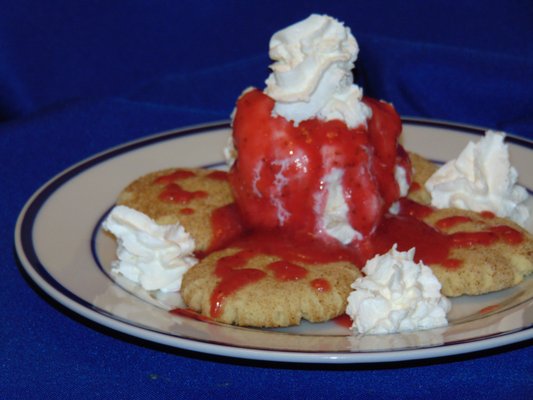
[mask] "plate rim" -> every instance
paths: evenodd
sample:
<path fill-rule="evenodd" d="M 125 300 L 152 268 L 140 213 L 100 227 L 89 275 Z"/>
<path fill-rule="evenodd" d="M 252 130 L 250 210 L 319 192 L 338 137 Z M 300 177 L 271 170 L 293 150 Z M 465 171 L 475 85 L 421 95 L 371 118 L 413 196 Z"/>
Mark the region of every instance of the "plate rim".
<path fill-rule="evenodd" d="M 159 142 L 220 129 L 227 129 L 231 126 L 228 120 L 191 125 L 146 136 L 114 146 L 87 157 L 58 173 L 41 185 L 24 204 L 17 218 L 14 234 L 16 253 L 21 265 L 32 281 L 53 299 L 75 313 L 100 325 L 127 335 L 176 348 L 213 355 L 235 358 L 293 363 L 335 363 L 350 364 L 390 362 L 434 358 L 463 354 L 499 347 L 533 338 L 533 325 L 484 337 L 460 340 L 456 343 L 450 342 L 434 346 L 393 350 L 349 352 L 345 351 L 333 352 L 315 352 L 291 350 L 272 350 L 219 343 L 187 338 L 132 324 L 86 301 L 65 287 L 48 273 L 46 266 L 41 263 L 33 246 L 25 242 L 24 235 L 31 237 L 32 228 L 41 207 L 57 189 L 83 171 L 106 160 L 121 154 Z M 487 129 L 470 125 L 431 119 L 412 117 L 402 117 L 402 124 L 458 130 L 464 133 L 480 135 Z M 533 140 L 510 134 L 506 134 L 508 141 L 533 150 Z"/>

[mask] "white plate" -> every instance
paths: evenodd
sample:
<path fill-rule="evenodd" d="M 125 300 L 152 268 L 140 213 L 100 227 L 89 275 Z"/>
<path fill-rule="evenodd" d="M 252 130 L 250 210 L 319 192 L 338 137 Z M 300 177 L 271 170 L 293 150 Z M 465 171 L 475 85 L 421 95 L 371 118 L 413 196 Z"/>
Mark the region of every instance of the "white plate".
<path fill-rule="evenodd" d="M 300 327 L 274 330 L 243 328 L 205 322 L 168 313 L 173 297 L 153 297 L 126 282 L 114 281 L 109 274 L 109 265 L 114 256 L 115 247 L 113 239 L 102 233 L 99 227 L 102 219 L 112 206 L 119 191 L 132 180 L 151 171 L 174 166 L 222 166 L 222 150 L 229 134 L 228 123 L 216 123 L 164 133 L 117 147 L 80 162 L 52 179 L 30 198 L 18 218 L 15 235 L 17 253 L 27 273 L 50 296 L 80 315 L 115 330 L 164 345 L 223 356 L 287 362 L 342 363 L 383 362 L 438 357 L 470 352 L 504 345 L 533 337 L 533 278 L 528 279 L 517 287 L 488 295 L 454 299 L 448 328 L 381 336 L 353 336 L 348 329 L 331 322 L 320 324 L 304 324 Z M 469 140 L 477 140 L 482 133 L 480 129 L 437 122 L 406 119 L 404 126 L 404 146 L 438 162 L 455 157 Z M 521 174 L 521 184 L 533 189 L 533 174 L 525 173 L 532 170 L 533 142 L 509 137 L 508 141 L 513 162 Z"/>

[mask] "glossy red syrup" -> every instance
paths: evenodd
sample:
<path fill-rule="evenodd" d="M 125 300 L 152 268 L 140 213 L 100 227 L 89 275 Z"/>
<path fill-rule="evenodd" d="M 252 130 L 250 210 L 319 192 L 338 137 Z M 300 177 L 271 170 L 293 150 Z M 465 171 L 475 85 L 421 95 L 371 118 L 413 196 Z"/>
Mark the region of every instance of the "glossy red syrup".
<path fill-rule="evenodd" d="M 258 269 L 244 268 L 249 259 L 256 255 L 256 252 L 244 250 L 230 256 L 224 257 L 218 260 L 215 270 L 215 275 L 221 279 L 213 291 L 211 298 L 210 316 L 217 317 L 223 313 L 223 309 L 226 298 L 247 285 L 255 282 L 266 276 L 266 273 Z"/>
<path fill-rule="evenodd" d="M 492 219 L 496 217 L 496 216 L 493 212 L 489 211 L 483 211 L 480 213 L 482 217 L 488 219 Z"/>
<path fill-rule="evenodd" d="M 372 110 L 373 116 L 366 127 L 362 125 L 354 129 L 348 129 L 344 122 L 336 120 L 326 122 L 316 119 L 304 121 L 297 127 L 282 117 L 271 117 L 274 101 L 259 90 L 251 90 L 239 98 L 233 125 L 234 141 L 239 155 L 230 173 L 230 180 L 238 206 L 247 225 L 254 229 L 272 229 L 281 227 L 285 230 L 306 232 L 315 234 L 321 230 L 319 217 L 323 212 L 326 202 L 325 177 L 336 168 L 343 171 L 342 183 L 345 199 L 349 208 L 348 218 L 351 225 L 364 235 L 369 235 L 376 227 L 388 208 L 399 196 L 399 189 L 394 176 L 395 167 L 400 164 L 410 171 L 408 157 L 396 140 L 401 132 L 401 121 L 391 105 L 371 99 L 363 100 Z"/>
<path fill-rule="evenodd" d="M 159 196 L 160 199 L 167 202 L 182 203 L 182 204 L 190 202 L 194 199 L 207 197 L 208 193 L 204 191 L 188 191 L 182 188 L 179 184 L 175 183 L 168 183 L 161 192 Z"/>
<path fill-rule="evenodd" d="M 209 178 L 215 180 L 224 181 L 228 180 L 228 172 L 216 170 L 211 172 L 206 176 Z"/>
<path fill-rule="evenodd" d="M 180 203 L 187 203 L 194 199 L 207 197 L 208 193 L 204 191 L 188 191 L 182 188 L 177 181 L 196 176 L 196 175 L 193 171 L 181 170 L 179 169 L 169 174 L 161 176 L 155 179 L 153 183 L 158 184 L 165 185 L 159 196 L 162 201 Z"/>
<path fill-rule="evenodd" d="M 496 305 L 491 305 L 481 309 L 478 313 L 481 314 L 487 314 L 492 312 L 500 308 L 502 306 L 498 304 L 494 304 Z"/>
<path fill-rule="evenodd" d="M 211 218 L 212 236 L 208 252 L 211 252 L 221 248 L 230 242 L 238 238 L 243 234 L 244 230 L 240 215 L 235 203 L 231 203 L 227 205 L 220 207 L 212 212 Z"/>
<path fill-rule="evenodd" d="M 512 245 L 520 244 L 524 239 L 523 234 L 509 226 L 502 225 L 490 227 L 485 231 L 477 232 L 459 232 L 449 235 L 454 245 L 458 247 L 469 247 L 475 245 L 490 245 L 498 241 L 502 241 Z"/>
<path fill-rule="evenodd" d="M 177 170 L 169 174 L 165 175 L 159 177 L 154 180 L 154 183 L 159 184 L 167 184 L 175 182 L 175 181 L 193 177 L 196 175 L 193 171 L 181 170 Z"/>
<path fill-rule="evenodd" d="M 399 202 L 401 209 L 402 214 L 411 216 L 418 219 L 422 219 L 432 214 L 433 212 L 433 208 L 413 201 L 407 198 L 401 198 Z"/>
<path fill-rule="evenodd" d="M 487 246 L 492 244 L 498 240 L 498 236 L 496 233 L 488 231 L 483 231 L 479 232 L 457 232 L 449 236 L 454 246 L 460 248 L 471 247 L 477 245 L 485 245 Z"/>
<path fill-rule="evenodd" d="M 351 328 L 353 322 L 350 316 L 346 314 L 343 314 L 333 319 L 333 322 L 338 325 L 340 326 L 348 329 Z"/>
<path fill-rule="evenodd" d="M 318 292 L 329 292 L 331 289 L 331 284 L 326 279 L 322 278 L 313 279 L 310 283 L 313 288 L 314 289 Z"/>
<path fill-rule="evenodd" d="M 414 258 L 416 262 L 422 261 L 426 264 L 441 263 L 448 259 L 448 256 L 452 243 L 447 235 L 435 229 L 416 218 L 409 215 L 403 215 L 401 214 L 396 216 L 388 215 L 383 221 L 370 241 L 372 250 L 368 255 L 367 259 L 379 254 L 383 254 L 389 251 L 395 243 L 398 251 L 407 251 L 414 247 L 416 248 Z"/>
<path fill-rule="evenodd" d="M 257 254 L 266 254 L 278 257 L 282 260 L 271 263 L 267 269 L 271 271 L 274 278 L 283 281 L 295 280 L 304 278 L 308 272 L 307 268 L 294 264 L 298 262 L 309 264 L 308 268 L 312 268 L 312 264 L 342 261 L 352 261 L 359 258 L 358 250 L 333 243 L 325 243 L 318 239 L 307 236 L 290 236 L 285 232 L 277 230 L 273 231 L 259 231 L 245 234 L 229 244 L 243 250 L 232 256 L 222 258 L 218 261 L 215 274 L 222 279 L 217 286 L 211 299 L 211 317 L 220 316 L 226 298 L 248 284 L 258 281 L 266 277 L 266 273 L 260 270 L 249 268 L 244 268 L 250 258 Z M 332 287 L 326 279 L 317 279 L 310 284 L 318 291 L 329 291 Z"/>
<path fill-rule="evenodd" d="M 524 237 L 522 233 L 508 226 L 502 225 L 500 226 L 494 226 L 489 228 L 490 232 L 497 234 L 500 240 L 512 245 L 516 245 L 522 243 L 524 239 Z"/>
<path fill-rule="evenodd" d="M 409 193 L 413 193 L 422 189 L 422 186 L 417 182 L 412 182 L 412 183 L 409 189 Z"/>
<path fill-rule="evenodd" d="M 436 224 L 437 228 L 441 229 L 445 229 L 453 227 L 460 224 L 471 222 L 473 220 L 469 217 L 463 216 L 453 216 L 451 217 L 443 218 L 436 222 Z"/>
<path fill-rule="evenodd" d="M 274 276 L 277 280 L 284 281 L 293 281 L 298 280 L 304 278 L 308 274 L 308 270 L 298 265 L 288 262 L 284 260 L 280 260 L 272 263 L 267 266 L 268 269 L 273 271 Z"/>
<path fill-rule="evenodd" d="M 278 280 L 296 280 L 306 276 L 308 270 L 293 263 L 306 263 L 310 269 L 314 263 L 323 263 L 339 261 L 350 261 L 362 268 L 367 260 L 377 255 L 387 253 L 395 243 L 399 251 L 406 251 L 416 247 L 414 261 L 429 264 L 440 264 L 450 269 L 459 268 L 462 264 L 461 260 L 450 258 L 449 253 L 452 247 L 467 247 L 477 245 L 489 245 L 499 240 L 512 244 L 519 244 L 523 239 L 523 235 L 515 229 L 505 226 L 496 226 L 480 232 L 460 232 L 449 235 L 431 227 L 420 220 L 410 215 L 405 210 L 398 215 L 387 214 L 371 237 L 361 242 L 343 246 L 337 243 L 327 242 L 308 235 L 293 235 L 280 230 L 248 232 L 230 243 L 244 250 L 235 255 L 220 259 L 216 269 L 216 275 L 222 278 L 211 300 L 211 316 L 215 317 L 221 314 L 224 301 L 227 297 L 246 285 L 258 281 L 268 275 L 262 271 L 244 267 L 249 259 L 256 254 L 269 254 L 282 259 L 268 266 Z M 309 284 L 319 292 L 331 291 L 331 284 L 325 279 L 315 279 Z"/>
<path fill-rule="evenodd" d="M 293 263 L 305 263 L 309 264 L 326 263 L 345 261 L 353 262 L 354 258 L 358 258 L 358 249 L 341 245 L 339 242 L 325 242 L 317 238 L 310 235 L 294 234 L 281 230 L 256 231 L 246 234 L 232 243 L 237 247 L 278 257 L 286 261 Z"/>

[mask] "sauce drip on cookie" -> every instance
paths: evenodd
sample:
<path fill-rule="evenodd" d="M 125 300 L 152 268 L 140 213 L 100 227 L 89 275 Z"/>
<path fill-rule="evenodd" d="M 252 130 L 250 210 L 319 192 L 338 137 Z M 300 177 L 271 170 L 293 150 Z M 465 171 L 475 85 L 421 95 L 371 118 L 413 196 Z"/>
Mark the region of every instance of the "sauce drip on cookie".
<path fill-rule="evenodd" d="M 181 185 L 177 181 L 196 176 L 192 171 L 178 169 L 169 174 L 158 177 L 154 180 L 154 184 L 164 185 L 164 189 L 160 192 L 159 198 L 163 201 L 165 201 L 186 204 L 196 198 L 203 198 L 208 196 L 208 193 L 204 191 L 190 191 L 183 189 Z"/>

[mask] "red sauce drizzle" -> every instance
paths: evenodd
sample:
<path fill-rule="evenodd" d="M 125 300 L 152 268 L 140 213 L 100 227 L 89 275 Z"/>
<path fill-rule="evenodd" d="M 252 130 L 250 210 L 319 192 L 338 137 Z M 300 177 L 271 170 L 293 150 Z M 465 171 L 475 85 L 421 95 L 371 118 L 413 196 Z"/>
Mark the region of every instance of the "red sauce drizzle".
<path fill-rule="evenodd" d="M 204 191 L 193 191 L 193 192 L 185 190 L 177 183 L 168 183 L 164 188 L 158 197 L 163 201 L 179 203 L 188 203 L 194 199 L 207 197 L 208 193 Z"/>
<path fill-rule="evenodd" d="M 176 181 L 190 178 L 196 176 L 196 172 L 179 169 L 169 174 L 158 177 L 152 182 L 155 184 L 161 184 L 166 185 L 158 196 L 162 201 L 180 203 L 186 203 L 196 198 L 203 198 L 209 194 L 204 191 L 195 191 L 193 192 L 183 189 Z"/>
<path fill-rule="evenodd" d="M 447 259 L 451 244 L 448 235 L 444 234 L 421 221 L 409 215 L 400 215 L 396 216 L 388 216 L 383 220 L 376 233 L 371 239 L 373 246 L 373 252 L 366 258 L 368 259 L 377 254 L 383 254 L 389 251 L 395 243 L 399 246 L 396 248 L 400 251 L 407 251 L 414 247 L 416 248 L 414 259 L 418 262 L 422 260 L 425 264 L 442 263 Z"/>
<path fill-rule="evenodd" d="M 322 278 L 318 278 L 311 281 L 310 284 L 313 288 L 314 289 L 319 292 L 329 292 L 331 289 L 331 284 L 326 279 Z"/>
<path fill-rule="evenodd" d="M 176 180 L 180 180 L 185 179 L 196 176 L 196 175 L 193 171 L 183 170 L 179 169 L 169 174 L 161 176 L 155 179 L 154 182 L 156 184 L 167 184 L 175 182 Z"/>
<path fill-rule="evenodd" d="M 179 210 L 180 214 L 187 215 L 192 215 L 195 211 L 194 209 L 190 208 L 184 208 Z"/>
<path fill-rule="evenodd" d="M 272 263 L 266 267 L 274 272 L 274 276 L 277 280 L 284 281 L 291 281 L 298 280 L 304 278 L 308 274 L 308 270 L 298 265 L 288 262 L 284 260 L 280 260 Z"/>
<path fill-rule="evenodd" d="M 402 215 L 408 215 L 414 217 L 418 219 L 422 219 L 428 216 L 433 212 L 433 208 L 429 206 L 423 205 L 407 198 L 403 198 L 399 200 Z"/>
<path fill-rule="evenodd" d="M 335 241 L 329 242 L 325 242 L 309 235 L 303 234 L 295 234 L 293 235 L 281 230 L 273 230 L 269 231 L 253 231 L 237 239 L 232 244 L 240 248 L 250 250 L 254 250 L 263 254 L 267 254 L 278 257 L 288 262 L 313 264 L 346 261 L 352 262 L 360 257 L 359 250 L 354 247 L 344 246 Z"/>
<path fill-rule="evenodd" d="M 493 304 L 495 305 L 491 305 L 484 308 L 479 311 L 479 314 L 487 314 L 492 312 L 500 308 L 500 305 L 498 304 Z"/>
<path fill-rule="evenodd" d="M 253 257 L 256 253 L 252 251 L 248 251 L 244 250 L 230 256 L 224 257 L 218 260 L 215 270 L 215 275 L 221 279 L 213 291 L 211 298 L 210 316 L 215 317 L 219 317 L 223 312 L 224 303 L 227 297 L 249 284 L 260 280 L 266 276 L 265 272 L 257 269 L 247 268 L 243 268 L 247 263 L 249 259 Z"/>
<path fill-rule="evenodd" d="M 350 329 L 353 323 L 352 320 L 350 316 L 346 314 L 343 314 L 333 319 L 333 322 L 338 325 Z"/>
<path fill-rule="evenodd" d="M 215 180 L 223 181 L 227 181 L 228 179 L 228 172 L 216 170 L 211 172 L 206 176 L 209 178 Z"/>
<path fill-rule="evenodd" d="M 219 249 L 231 241 L 241 236 L 244 230 L 240 217 L 240 214 L 234 202 L 218 208 L 213 211 L 211 215 L 211 219 L 212 237 L 208 251 L 209 252 Z"/>
<path fill-rule="evenodd" d="M 412 182 L 412 183 L 409 189 L 409 193 L 412 193 L 421 190 L 422 188 L 421 184 L 417 182 Z"/>
<path fill-rule="evenodd" d="M 493 212 L 489 211 L 483 211 L 480 213 L 482 217 L 488 219 L 492 219 L 496 217 L 496 216 Z"/>
<path fill-rule="evenodd" d="M 469 247 L 475 245 L 490 245 L 499 240 L 511 245 L 516 245 L 521 243 L 524 239 L 523 234 L 515 229 L 505 225 L 489 227 L 487 231 L 475 232 L 458 232 L 451 235 L 450 236 L 454 246 L 461 247 Z"/>
<path fill-rule="evenodd" d="M 281 260 L 270 264 L 269 268 L 273 270 L 275 278 L 282 280 L 294 280 L 303 278 L 307 273 L 306 269 L 293 263 L 300 262 L 310 264 L 343 261 L 352 261 L 360 256 L 355 249 L 346 247 L 336 243 L 327 243 L 305 235 L 290 236 L 285 232 L 275 230 L 273 231 L 260 231 L 248 233 L 232 241 L 231 245 L 242 249 L 242 251 L 233 256 L 225 257 L 218 261 L 215 274 L 222 278 L 211 298 L 211 315 L 215 317 L 221 314 L 224 300 L 234 292 L 248 284 L 262 279 L 265 275 L 264 271 L 243 268 L 251 257 L 256 254 L 267 254 L 281 258 Z M 331 289 L 331 285 L 325 279 L 319 279 L 310 284 L 318 291 L 327 291 Z"/>
<path fill-rule="evenodd" d="M 450 235 L 451 240 L 454 246 L 461 248 L 470 247 L 476 245 L 483 245 L 487 246 L 492 244 L 498 240 L 498 235 L 492 232 L 483 231 L 479 232 L 458 232 Z"/>
<path fill-rule="evenodd" d="M 445 229 L 450 228 L 459 224 L 470 222 L 473 220 L 469 217 L 463 216 L 453 216 L 441 219 L 436 222 L 436 226 L 440 229 Z"/>
<path fill-rule="evenodd" d="M 522 233 L 511 227 L 503 225 L 498 226 L 494 226 L 489 229 L 492 232 L 498 235 L 499 238 L 505 242 L 512 245 L 520 244 L 525 239 Z"/>

